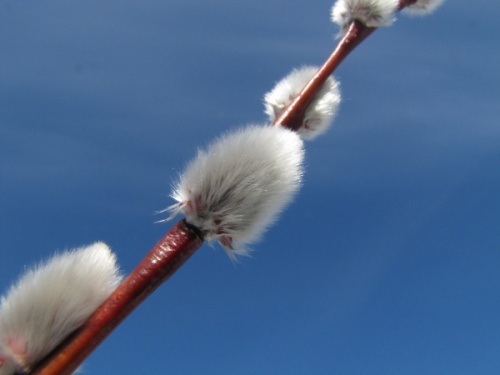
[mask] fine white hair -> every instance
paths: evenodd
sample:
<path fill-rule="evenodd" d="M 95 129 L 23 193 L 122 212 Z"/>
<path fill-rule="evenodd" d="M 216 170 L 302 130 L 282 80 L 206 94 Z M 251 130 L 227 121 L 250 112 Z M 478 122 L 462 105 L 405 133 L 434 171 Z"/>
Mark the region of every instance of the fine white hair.
<path fill-rule="evenodd" d="M 186 217 L 186 221 L 200 230 L 207 241 L 217 240 L 232 258 L 237 254 L 246 254 L 244 245 L 256 241 L 267 226 L 269 226 L 292 198 L 301 184 L 303 156 L 303 142 L 297 134 L 285 128 L 253 125 L 225 134 L 214 142 L 205 150 L 199 150 L 196 158 L 190 162 L 174 190 L 172 196 L 178 203 L 168 208 L 172 213 L 172 217 L 182 211 Z"/>
<path fill-rule="evenodd" d="M 115 256 L 107 245 L 98 241 L 92 245 L 55 255 L 52 259 L 26 272 L 1 300 L 0 311 L 0 375 L 9 375 L 18 372 L 26 372 L 66 338 L 72 332 L 80 326 L 113 291 L 121 280 Z"/>
<path fill-rule="evenodd" d="M 297 131 L 300 136 L 304 139 L 310 140 L 325 132 L 331 124 L 336 113 L 341 100 L 339 84 L 333 77 L 329 77 L 322 86 L 306 109 L 303 123 Z M 278 82 L 273 89 L 264 96 L 264 100 L 265 112 L 272 123 L 301 91 L 317 72 L 319 68 L 315 66 L 305 66 L 298 69 L 294 69 L 291 73 Z"/>
<path fill-rule="evenodd" d="M 416 2 L 403 8 L 402 12 L 407 13 L 405 14 L 412 15 L 423 16 L 431 13 L 445 1 L 443 0 L 417 0 Z"/>
<path fill-rule="evenodd" d="M 333 22 L 340 26 L 340 31 L 339 35 L 344 35 L 351 23 L 356 20 L 368 27 L 374 27 L 389 26 L 394 22 L 394 18 L 399 6 L 399 0 L 337 0 L 333 6 L 331 12 L 331 18 Z"/>

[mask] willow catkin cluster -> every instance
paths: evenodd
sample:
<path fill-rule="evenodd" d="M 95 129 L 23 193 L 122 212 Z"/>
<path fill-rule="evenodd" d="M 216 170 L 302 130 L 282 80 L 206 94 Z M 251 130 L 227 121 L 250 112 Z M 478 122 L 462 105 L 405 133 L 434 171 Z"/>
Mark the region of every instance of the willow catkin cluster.
<path fill-rule="evenodd" d="M 303 121 L 297 132 L 303 139 L 311 140 L 327 131 L 335 116 L 341 100 L 340 91 L 340 85 L 333 77 L 329 77 L 322 85 L 306 109 Z M 294 69 L 291 73 L 278 82 L 272 90 L 265 94 L 264 99 L 265 112 L 268 116 L 269 120 L 273 122 L 301 91 L 317 72 L 319 68 L 315 66 L 305 66 L 298 69 Z"/>
<path fill-rule="evenodd" d="M 395 13 L 397 12 L 399 4 L 399 0 L 338 0 L 331 9 L 331 20 L 340 27 L 340 35 L 343 35 L 353 21 L 358 21 L 368 27 L 375 27 L 388 26 L 392 24 L 395 18 Z"/>
<path fill-rule="evenodd" d="M 56 255 L 51 259 L 26 272 L 19 280 L 1 299 L 0 312 L 0 375 L 9 375 L 18 372 L 26 372 L 60 343 L 66 337 L 83 323 L 112 292 L 121 280 L 115 256 L 107 245 L 100 241 L 92 245 Z"/>
<path fill-rule="evenodd" d="M 198 228 L 208 241 L 216 240 L 225 248 L 229 255 L 244 254 L 246 250 L 245 245 L 253 242 L 259 238 L 264 229 L 270 225 L 296 193 L 301 183 L 304 150 L 302 141 L 297 134 L 285 128 L 253 125 L 226 134 L 222 136 L 205 149 L 199 150 L 197 156 L 189 164 L 177 183 L 172 196 L 178 203 L 168 208 L 174 216 L 182 211 L 188 223 Z"/>

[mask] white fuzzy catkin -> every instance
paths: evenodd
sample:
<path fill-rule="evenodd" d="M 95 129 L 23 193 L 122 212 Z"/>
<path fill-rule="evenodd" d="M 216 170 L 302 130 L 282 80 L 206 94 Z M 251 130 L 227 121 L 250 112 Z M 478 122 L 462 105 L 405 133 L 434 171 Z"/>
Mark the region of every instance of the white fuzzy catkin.
<path fill-rule="evenodd" d="M 411 15 L 423 16 L 431 13 L 445 1 L 443 0 L 417 0 L 416 2 L 403 8 L 402 12 Z"/>
<path fill-rule="evenodd" d="M 332 21 L 340 26 L 340 35 L 344 35 L 351 23 L 356 20 L 362 23 L 368 27 L 375 27 L 388 26 L 392 24 L 399 5 L 399 0 L 337 0 L 333 7 L 332 6 L 331 17 Z"/>
<path fill-rule="evenodd" d="M 172 196 L 178 203 L 168 208 L 172 213 L 172 217 L 182 211 L 188 222 L 198 228 L 203 234 L 206 240 L 217 240 L 232 258 L 237 254 L 246 254 L 244 245 L 255 241 L 267 226 L 271 224 L 297 191 L 301 182 L 303 157 L 304 153 L 302 139 L 295 133 L 282 127 L 260 126 L 253 125 L 224 135 L 211 144 L 206 150 L 199 150 L 196 158 L 190 162 L 175 188 Z"/>
<path fill-rule="evenodd" d="M 0 375 L 8 375 L 18 372 L 28 372 L 30 368 L 43 358 L 86 320 L 111 293 L 121 280 L 116 262 L 116 258 L 107 245 L 100 241 L 92 245 L 56 255 L 48 261 L 26 272 L 18 282 L 12 286 L 6 295 L 1 298 L 0 313 Z"/>
<path fill-rule="evenodd" d="M 310 140 L 325 132 L 331 124 L 336 113 L 341 100 L 339 84 L 333 77 L 329 77 L 318 92 L 307 108 L 302 126 L 297 131 L 302 138 Z M 282 112 L 301 91 L 317 72 L 319 68 L 314 66 L 306 66 L 296 69 L 276 84 L 274 88 L 264 96 L 265 113 L 268 115 L 271 122 Z"/>

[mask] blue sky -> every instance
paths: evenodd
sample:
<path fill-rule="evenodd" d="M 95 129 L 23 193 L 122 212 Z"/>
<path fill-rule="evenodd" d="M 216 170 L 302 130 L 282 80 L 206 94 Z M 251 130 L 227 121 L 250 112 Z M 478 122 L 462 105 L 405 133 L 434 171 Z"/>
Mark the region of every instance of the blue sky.
<path fill-rule="evenodd" d="M 307 144 L 305 183 L 296 200 L 254 248 L 253 256 L 234 266 L 221 249 L 205 245 L 165 284 L 137 309 L 86 362 L 83 374 L 406 374 L 494 375 L 500 373 L 500 105 L 499 3 L 492 1 L 448 1 L 433 15 L 423 18 L 400 16 L 394 26 L 376 31 L 335 73 L 342 86 L 343 102 L 334 125 L 326 135 Z M 21 271 L 56 251 L 104 240 L 115 250 L 126 274 L 171 226 L 157 223 L 155 212 L 171 204 L 170 186 L 198 149 L 223 132 L 241 125 L 265 121 L 261 97 L 290 69 L 306 64 L 320 64 L 333 48 L 336 29 L 329 21 L 330 1 L 122 1 L 0 0 L 0 289 L 5 290 Z"/>

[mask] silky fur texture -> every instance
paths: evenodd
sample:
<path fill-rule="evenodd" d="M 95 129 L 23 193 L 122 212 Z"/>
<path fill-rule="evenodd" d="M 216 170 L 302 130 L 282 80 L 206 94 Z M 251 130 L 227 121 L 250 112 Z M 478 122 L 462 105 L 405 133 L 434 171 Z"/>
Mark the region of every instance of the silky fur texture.
<path fill-rule="evenodd" d="M 303 156 L 303 142 L 297 134 L 285 128 L 254 125 L 225 134 L 214 142 L 205 150 L 199 150 L 196 158 L 190 162 L 174 190 L 172 196 L 178 203 L 168 208 L 173 217 L 182 211 L 188 223 L 198 228 L 206 240 L 219 242 L 233 260 L 237 254 L 247 254 L 246 244 L 253 243 L 274 220 L 292 198 L 301 184 Z"/>
<path fill-rule="evenodd" d="M 423 16 L 431 13 L 445 1 L 443 0 L 417 0 L 416 2 L 403 8 L 403 12 L 409 15 Z"/>
<path fill-rule="evenodd" d="M 394 21 L 394 17 L 399 5 L 399 0 L 339 0 L 332 6 L 331 17 L 332 21 L 340 26 L 340 31 L 339 36 L 342 36 L 347 30 L 352 22 L 356 20 L 368 27 L 378 27 L 391 25 Z"/>
<path fill-rule="evenodd" d="M 92 245 L 56 255 L 47 262 L 27 271 L 16 284 L 12 286 L 6 295 L 1 298 L 0 313 L 0 375 L 9 375 L 18 372 L 27 372 L 87 319 L 118 285 L 121 279 L 115 257 L 107 245 L 100 241 Z"/>
<path fill-rule="evenodd" d="M 329 77 L 325 82 L 309 105 L 305 113 L 303 124 L 297 131 L 300 136 L 304 139 L 310 140 L 322 134 L 327 130 L 336 114 L 341 98 L 339 84 L 333 77 Z M 317 72 L 319 68 L 314 66 L 306 66 L 296 69 L 276 84 L 274 88 L 264 96 L 265 113 L 269 116 L 270 121 L 273 122 L 301 91 Z"/>

